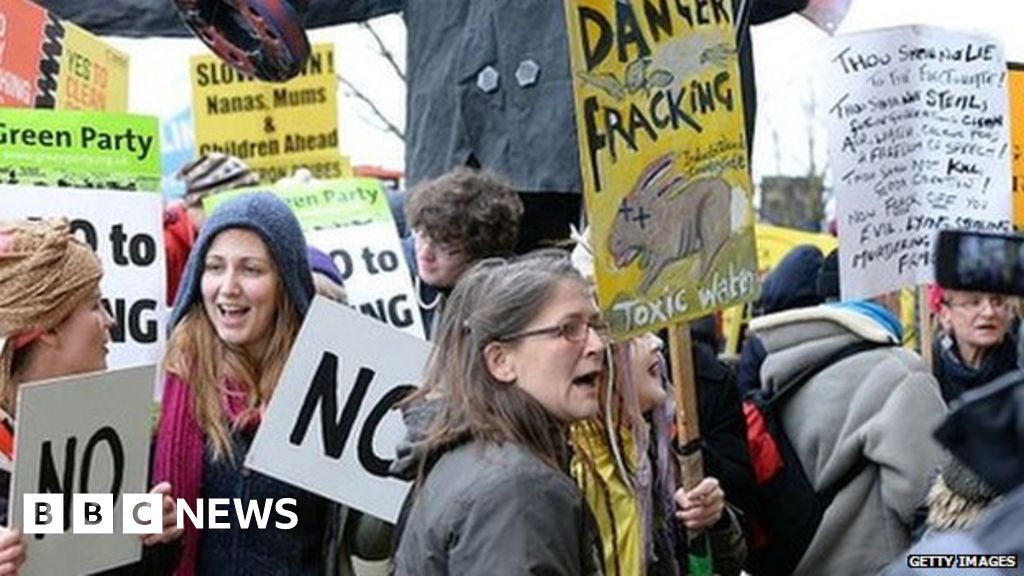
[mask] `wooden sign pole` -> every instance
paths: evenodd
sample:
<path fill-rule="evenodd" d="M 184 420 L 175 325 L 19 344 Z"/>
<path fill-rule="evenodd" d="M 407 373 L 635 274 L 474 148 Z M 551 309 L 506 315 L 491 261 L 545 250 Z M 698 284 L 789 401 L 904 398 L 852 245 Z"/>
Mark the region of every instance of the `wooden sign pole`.
<path fill-rule="evenodd" d="M 669 351 L 672 370 L 672 380 L 676 403 L 677 443 L 682 487 L 688 491 L 694 489 L 702 480 L 704 475 L 702 454 L 700 448 L 699 414 L 698 409 L 695 372 L 692 359 L 692 345 L 689 327 L 684 323 L 669 326 Z M 706 531 L 688 531 L 688 556 L 687 560 L 688 572 L 691 576 L 712 576 L 714 570 L 710 540 Z"/>
<path fill-rule="evenodd" d="M 919 325 L 919 339 L 921 355 L 930 371 L 933 369 L 934 358 L 932 353 L 934 336 L 931 310 L 928 299 L 928 291 L 926 287 L 922 286 L 917 288 L 918 297 Z"/>
<path fill-rule="evenodd" d="M 680 452 L 679 457 L 683 487 L 687 490 L 693 489 L 703 478 L 704 474 L 702 457 L 699 447 L 699 419 L 697 405 L 695 374 L 692 359 L 692 345 L 689 326 L 683 323 L 670 326 L 668 330 L 669 334 L 669 351 L 672 370 L 672 380 L 676 403 L 677 440 Z"/>

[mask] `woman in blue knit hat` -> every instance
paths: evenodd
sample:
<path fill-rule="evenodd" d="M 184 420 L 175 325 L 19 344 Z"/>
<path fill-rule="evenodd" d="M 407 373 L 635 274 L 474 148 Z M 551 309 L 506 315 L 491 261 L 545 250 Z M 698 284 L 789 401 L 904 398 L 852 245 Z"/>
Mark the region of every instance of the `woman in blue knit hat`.
<path fill-rule="evenodd" d="M 170 482 L 174 496 L 190 504 L 194 511 L 198 498 L 241 498 L 244 506 L 263 506 L 267 499 L 295 498 L 290 515 L 271 509 L 268 529 L 241 530 L 233 514 L 228 514 L 229 529 L 199 531 L 187 520 L 176 575 L 227 573 L 254 575 L 282 574 L 319 576 L 325 569 L 324 541 L 328 531 L 330 508 L 323 498 L 243 468 L 242 462 L 277 383 L 314 292 L 303 235 L 296 217 L 282 201 L 267 192 L 236 197 L 219 207 L 207 221 L 191 253 L 171 317 L 172 327 L 164 365 L 165 379 L 153 479 Z M 295 522 L 291 530 L 275 529 L 275 524 Z"/>

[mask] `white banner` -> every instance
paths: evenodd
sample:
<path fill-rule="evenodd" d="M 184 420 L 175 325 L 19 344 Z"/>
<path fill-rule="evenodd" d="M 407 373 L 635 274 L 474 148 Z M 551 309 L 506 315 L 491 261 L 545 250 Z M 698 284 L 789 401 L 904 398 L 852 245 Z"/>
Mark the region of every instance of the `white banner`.
<path fill-rule="evenodd" d="M 362 313 L 419 338 L 424 338 L 423 323 L 415 297 L 410 271 L 405 259 L 386 193 L 378 180 L 370 178 L 348 178 L 332 180 L 315 180 L 308 182 L 285 180 L 271 186 L 237 190 L 207 197 L 203 203 L 208 213 L 233 196 L 259 190 L 267 190 L 277 195 L 289 205 L 301 224 L 308 244 L 330 255 L 342 274 L 349 305 Z"/>
<path fill-rule="evenodd" d="M 247 467 L 394 523 L 410 485 L 387 475 L 387 469 L 406 430 L 399 413 L 391 408 L 419 384 L 430 348 L 426 342 L 405 334 L 319 296 L 313 302 L 246 460 Z"/>
<path fill-rule="evenodd" d="M 141 557 L 141 540 L 137 534 L 122 534 L 122 495 L 147 492 L 153 385 L 156 367 L 149 365 L 23 385 L 18 390 L 15 442 L 15 466 L 8 512 L 10 524 L 21 528 L 25 527 L 22 502 L 25 494 L 47 493 L 64 495 L 63 515 L 65 522 L 64 533 L 26 535 L 27 561 L 19 571 L 20 576 L 46 576 L 91 573 L 136 561 Z M 114 494 L 113 534 L 71 534 L 73 493 Z"/>
<path fill-rule="evenodd" d="M 842 299 L 863 298 L 934 281 L 933 242 L 940 228 L 1011 231 L 1011 203 L 1006 65 L 1001 45 L 993 38 L 922 26 L 909 26 L 836 37 L 829 44 L 825 56 L 830 159 L 837 200 L 840 247 L 840 276 Z"/>
<path fill-rule="evenodd" d="M 306 235 L 308 243 L 330 254 L 343 276 L 350 306 L 362 313 L 419 338 L 424 338 L 424 328 L 410 277 L 410 271 L 393 221 L 359 224 L 328 230 L 307 230 Z"/>
<path fill-rule="evenodd" d="M 109 348 L 108 367 L 112 368 L 160 362 L 165 329 L 166 268 L 162 226 L 162 200 L 158 194 L 150 193 L 0 185 L 0 219 L 47 217 L 66 217 L 71 221 L 73 231 L 96 250 L 102 261 L 104 273 L 101 285 L 104 303 L 114 320 Z"/>

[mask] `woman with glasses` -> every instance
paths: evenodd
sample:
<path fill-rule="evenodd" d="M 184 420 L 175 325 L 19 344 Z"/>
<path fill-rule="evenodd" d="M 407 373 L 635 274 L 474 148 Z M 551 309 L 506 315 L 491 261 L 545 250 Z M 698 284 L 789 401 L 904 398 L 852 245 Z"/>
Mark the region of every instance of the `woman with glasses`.
<path fill-rule="evenodd" d="M 939 382 L 943 399 L 949 405 L 966 392 L 977 389 L 1016 369 L 1019 365 L 1017 343 L 1012 330 L 1016 309 L 1012 297 L 996 294 L 935 288 L 932 294 L 939 304 L 937 315 L 940 327 L 933 349 L 933 372 Z M 928 493 L 924 509 L 918 511 L 924 516 L 924 533 L 929 535 L 953 529 L 963 530 L 972 527 L 1000 495 L 954 456 L 943 464 Z"/>
<path fill-rule="evenodd" d="M 544 251 L 512 262 L 484 260 L 468 271 L 452 292 L 433 353 L 428 361 L 423 388 L 406 402 L 404 415 L 412 436 L 419 440 L 400 453 L 399 467 L 416 468 L 417 481 L 400 520 L 395 569 L 397 575 L 530 574 L 600 575 L 600 557 L 595 528 L 585 498 L 566 471 L 569 455 L 566 438 L 567 425 L 598 413 L 598 386 L 605 373 L 604 329 L 590 289 L 563 252 Z"/>
<path fill-rule="evenodd" d="M 935 340 L 934 373 L 940 384 L 944 400 L 949 403 L 964 392 L 981 386 L 1018 367 L 1017 341 L 1010 329 L 1016 310 L 1010 297 L 997 294 L 951 290 L 945 290 L 940 296 L 938 314 L 940 332 Z"/>
<path fill-rule="evenodd" d="M 523 203 L 506 182 L 494 174 L 465 168 L 458 168 L 438 178 L 424 183 L 412 190 L 405 209 L 408 224 L 413 231 L 411 239 L 405 245 L 407 260 L 412 268 L 416 294 L 429 340 L 437 332 L 445 299 L 463 273 L 476 261 L 490 257 L 504 257 L 512 254 L 519 235 L 519 223 L 523 213 Z"/>

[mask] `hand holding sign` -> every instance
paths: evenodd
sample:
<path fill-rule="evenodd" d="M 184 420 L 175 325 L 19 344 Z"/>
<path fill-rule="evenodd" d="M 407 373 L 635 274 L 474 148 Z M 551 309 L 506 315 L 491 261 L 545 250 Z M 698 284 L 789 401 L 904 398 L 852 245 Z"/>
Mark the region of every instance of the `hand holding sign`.
<path fill-rule="evenodd" d="M 175 501 L 171 494 L 171 486 L 169 482 L 160 482 L 150 490 L 150 494 L 162 494 L 163 512 L 162 520 L 164 528 L 163 533 L 157 534 L 147 535 L 143 537 L 143 545 L 150 546 L 170 542 L 175 540 L 183 534 L 183 528 L 178 528 Z"/>
<path fill-rule="evenodd" d="M 0 528 L 0 576 L 14 575 L 25 561 L 26 557 L 26 547 L 20 530 L 16 529 Z"/>

